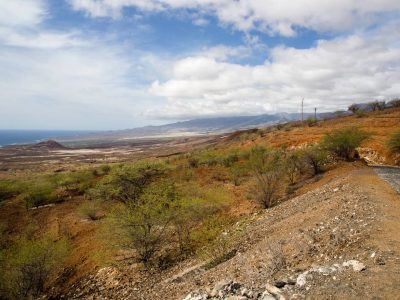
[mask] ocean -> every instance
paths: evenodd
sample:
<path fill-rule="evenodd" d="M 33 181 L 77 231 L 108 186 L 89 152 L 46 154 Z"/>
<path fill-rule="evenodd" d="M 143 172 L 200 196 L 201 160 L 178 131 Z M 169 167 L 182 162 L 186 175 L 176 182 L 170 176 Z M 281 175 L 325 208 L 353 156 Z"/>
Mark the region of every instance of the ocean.
<path fill-rule="evenodd" d="M 7 146 L 7 145 L 24 144 L 36 143 L 44 140 L 53 139 L 55 140 L 64 138 L 65 137 L 71 137 L 78 136 L 89 133 L 94 131 L 83 131 L 61 130 L 0 130 L 0 147 Z"/>

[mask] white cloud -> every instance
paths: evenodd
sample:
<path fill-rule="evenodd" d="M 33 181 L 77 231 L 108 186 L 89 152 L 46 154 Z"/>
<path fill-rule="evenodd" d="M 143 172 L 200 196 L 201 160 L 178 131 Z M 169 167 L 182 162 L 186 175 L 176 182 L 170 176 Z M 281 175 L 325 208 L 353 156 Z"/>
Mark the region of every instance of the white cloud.
<path fill-rule="evenodd" d="M 0 2 L 0 26 L 9 26 L 18 27 L 22 26 L 25 27 L 34 25 L 39 24 L 42 20 L 47 14 L 44 4 L 42 0 L 5 0 Z"/>
<path fill-rule="evenodd" d="M 144 11 L 155 11 L 181 9 L 197 10 L 201 13 L 215 15 L 221 23 L 233 25 L 237 29 L 244 31 L 256 29 L 272 34 L 279 34 L 285 36 L 295 36 L 297 26 L 319 31 L 344 31 L 369 26 L 387 17 L 381 14 L 400 14 L 400 1 L 396 0 L 296 0 L 240 0 L 236 1 L 228 0 L 101 0 L 70 0 L 72 7 L 77 10 L 81 10 L 94 17 L 105 16 L 117 17 L 122 15 L 123 8 L 134 7 Z M 198 22 L 198 18 L 194 18 L 194 23 Z"/>
<path fill-rule="evenodd" d="M 320 111 L 325 110 L 335 110 L 339 107 L 345 108 L 349 104 L 355 101 L 359 102 L 377 98 L 388 98 L 400 95 L 400 46 L 398 42 L 400 38 L 399 22 L 371 32 L 345 37 L 340 37 L 330 41 L 320 40 L 315 47 L 308 49 L 298 49 L 280 46 L 271 50 L 271 59 L 262 64 L 254 66 L 235 64 L 202 55 L 183 59 L 176 62 L 169 79 L 164 82 L 155 81 L 150 88 L 151 93 L 168 99 L 167 105 L 162 111 L 150 111 L 149 114 L 156 114 L 165 118 L 189 118 L 201 115 L 215 116 L 220 115 L 255 114 L 282 111 L 298 111 L 298 101 L 305 96 L 308 108 L 318 107 Z"/>
<path fill-rule="evenodd" d="M 24 1 L 0 1 L 0 128 L 18 128 L 31 126 L 35 128 L 120 128 L 121 126 L 132 127 L 141 123 L 140 116 L 142 110 L 137 107 L 146 107 L 153 100 L 146 91 L 146 84 L 152 72 L 159 64 L 156 58 L 148 54 L 143 54 L 135 50 L 129 51 L 133 58 L 129 58 L 123 45 L 119 44 L 113 46 L 106 38 L 98 39 L 78 30 L 62 31 L 49 30 L 43 27 L 43 22 L 47 14 L 46 6 L 40 1 L 28 0 Z M 2 14 L 4 8 L 9 16 L 5 18 Z"/>

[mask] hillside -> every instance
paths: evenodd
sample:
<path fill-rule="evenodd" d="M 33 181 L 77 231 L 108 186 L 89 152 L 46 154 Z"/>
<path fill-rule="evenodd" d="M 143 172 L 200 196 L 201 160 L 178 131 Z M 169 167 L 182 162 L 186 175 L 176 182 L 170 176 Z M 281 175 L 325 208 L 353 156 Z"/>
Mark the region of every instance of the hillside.
<path fill-rule="evenodd" d="M 395 190 L 400 181 L 399 169 L 374 169 L 366 164 L 392 165 L 399 162 L 399 156 L 388 151 L 387 141 L 400 126 L 400 109 L 388 109 L 369 113 L 362 117 L 348 116 L 307 124 L 295 121 L 259 129 L 246 130 L 205 139 L 201 138 L 166 142 L 140 149 L 140 155 L 105 161 L 100 156 L 106 149 L 98 149 L 92 154 L 86 152 L 84 160 L 73 156 L 74 149 L 37 149 L 35 160 L 42 160 L 40 175 L 37 165 L 30 162 L 23 153 L 13 156 L 13 164 L 0 172 L 0 216 L 2 233 L 0 259 L 2 266 L 0 293 L 13 293 L 22 266 L 31 259 L 26 253 L 54 253 L 43 257 L 53 259 L 45 283 L 36 292 L 46 298 L 88 299 L 204 299 L 208 297 L 223 299 L 298 299 L 396 298 L 399 284 L 400 230 L 398 219 L 400 212 L 399 194 Z M 355 128 L 353 134 L 366 134 L 348 162 L 322 147 L 328 133 L 340 132 L 347 128 Z M 277 184 L 273 186 L 274 196 L 269 203 L 261 202 L 258 176 L 275 175 Z M 148 228 L 152 230 L 148 236 L 139 231 L 129 232 L 142 239 L 130 240 L 120 228 Z M 315 170 L 307 157 L 314 153 L 323 156 L 320 170 Z M 140 261 L 139 255 L 144 248 L 139 242 L 151 237 L 146 247 L 157 246 Z M 61 152 L 69 158 L 55 160 L 52 154 Z M 35 241 L 46 241 L 47 247 L 36 248 Z M 7 165 L 12 154 L 8 153 L 1 163 Z M 25 164 L 24 168 L 16 168 L 19 160 Z M 267 169 L 257 172 L 264 162 Z"/>

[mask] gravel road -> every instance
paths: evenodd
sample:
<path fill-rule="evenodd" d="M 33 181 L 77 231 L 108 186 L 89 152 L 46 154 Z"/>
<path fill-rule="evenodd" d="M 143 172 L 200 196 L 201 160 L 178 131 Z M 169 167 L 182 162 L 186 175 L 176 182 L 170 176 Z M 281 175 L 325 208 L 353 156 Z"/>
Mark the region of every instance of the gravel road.
<path fill-rule="evenodd" d="M 386 181 L 399 193 L 400 193 L 400 168 L 398 167 L 379 166 L 375 166 L 373 167 L 378 176 L 380 177 Z"/>

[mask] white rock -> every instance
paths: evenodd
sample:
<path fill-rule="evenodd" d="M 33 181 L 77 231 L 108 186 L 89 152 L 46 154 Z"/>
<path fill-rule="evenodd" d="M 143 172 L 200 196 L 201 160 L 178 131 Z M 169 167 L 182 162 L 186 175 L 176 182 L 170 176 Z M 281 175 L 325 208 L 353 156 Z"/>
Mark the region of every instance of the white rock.
<path fill-rule="evenodd" d="M 300 287 L 306 286 L 305 285 L 307 281 L 307 279 L 308 271 L 306 271 L 302 273 L 297 277 L 296 281 L 296 285 Z"/>
<path fill-rule="evenodd" d="M 350 261 L 343 262 L 343 267 L 352 267 L 354 271 L 359 272 L 365 270 L 365 265 L 357 260 L 348 260 Z"/>

